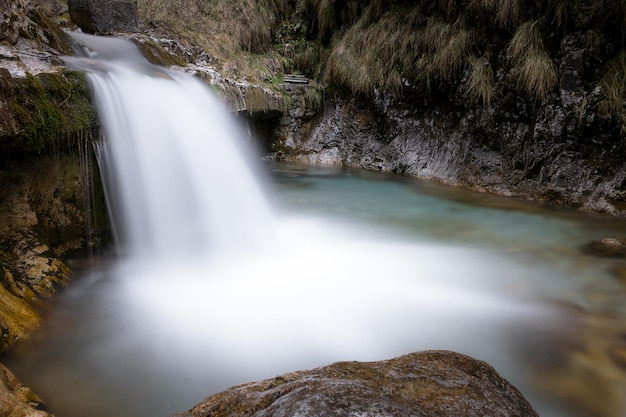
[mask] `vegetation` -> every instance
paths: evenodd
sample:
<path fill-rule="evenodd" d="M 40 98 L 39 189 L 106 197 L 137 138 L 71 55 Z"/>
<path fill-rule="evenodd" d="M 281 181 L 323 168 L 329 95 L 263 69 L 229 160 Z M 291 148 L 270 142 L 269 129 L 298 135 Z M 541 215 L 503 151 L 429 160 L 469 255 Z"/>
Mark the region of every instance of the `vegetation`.
<path fill-rule="evenodd" d="M 157 28 L 165 26 L 189 42 L 200 46 L 224 65 L 219 69 L 227 76 L 275 86 L 280 84 L 282 74 L 301 73 L 330 87 L 342 86 L 357 94 L 372 95 L 375 90 L 384 90 L 396 96 L 419 97 L 420 103 L 461 94 L 467 101 L 489 106 L 499 97 L 502 77 L 513 80 L 529 100 L 544 101 L 556 96 L 559 75 L 556 57 L 563 36 L 570 32 L 587 33 L 587 48 L 601 56 L 602 63 L 619 54 L 626 39 L 626 0 L 549 0 L 542 2 L 529 2 L 521 0 L 469 0 L 462 2 L 446 0 L 245 0 L 236 3 L 226 0 L 139 0 L 139 10 L 143 21 Z M 584 82 L 602 85 L 602 113 L 613 122 L 626 120 L 626 112 L 617 97 L 624 97 L 617 59 L 607 68 L 598 67 Z"/>
<path fill-rule="evenodd" d="M 220 62 L 230 62 L 220 69 L 227 76 L 235 78 L 247 78 L 254 82 L 262 82 L 265 77 L 284 71 L 280 56 L 271 46 L 274 35 L 282 24 L 285 12 L 289 9 L 288 0 L 243 0 L 234 3 L 228 0 L 139 0 L 138 9 L 141 19 L 147 24 L 157 28 L 164 27 L 178 35 L 184 41 L 201 47 Z"/>
<path fill-rule="evenodd" d="M 626 136 L 626 50 L 622 50 L 618 56 L 608 64 L 607 69 L 599 84 L 601 88 L 601 100 L 599 104 L 599 111 L 600 115 L 616 122 L 619 126 L 622 134 Z"/>
<path fill-rule="evenodd" d="M 518 83 L 529 96 L 539 99 L 543 99 L 556 87 L 557 81 L 557 71 L 555 65 L 545 49 L 542 38 L 537 27 L 537 21 L 528 21 L 518 27 L 512 39 L 508 50 L 512 59 L 515 64 L 515 70 L 519 72 Z"/>
<path fill-rule="evenodd" d="M 490 62 L 488 54 L 480 58 L 472 57 L 470 59 L 470 68 L 468 77 L 465 86 L 465 92 L 472 101 L 477 103 L 481 103 L 486 107 L 490 106 L 494 94 L 495 82 L 493 71 Z"/>
<path fill-rule="evenodd" d="M 93 107 L 89 101 L 89 95 L 84 75 L 76 72 L 68 72 L 60 74 L 44 73 L 37 76 L 28 75 L 23 79 L 6 79 L 4 83 L 0 83 L 0 92 L 7 106 L 5 110 L 0 109 L 0 120 L 8 120 L 10 125 L 14 126 L 13 133 L 17 140 L 6 144 L 3 148 L 5 152 L 38 153 L 51 145 L 55 138 L 63 137 L 81 130 L 90 130 L 95 120 L 95 113 Z M 16 115 L 16 121 L 9 121 Z"/>

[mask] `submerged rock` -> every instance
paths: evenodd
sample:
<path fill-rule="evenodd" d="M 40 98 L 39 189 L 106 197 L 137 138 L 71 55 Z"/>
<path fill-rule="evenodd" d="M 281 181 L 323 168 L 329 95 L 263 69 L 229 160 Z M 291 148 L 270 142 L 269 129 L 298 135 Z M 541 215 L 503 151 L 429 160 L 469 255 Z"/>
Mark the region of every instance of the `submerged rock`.
<path fill-rule="evenodd" d="M 52 415 L 44 411 L 44 406 L 41 400 L 30 388 L 26 387 L 13 375 L 9 369 L 0 364 L 0 415 L 4 416 L 21 417 L 52 417 Z"/>
<path fill-rule="evenodd" d="M 626 259 L 626 238 L 606 238 L 592 242 L 584 247 L 583 250 L 587 254 L 595 256 L 613 258 L 622 258 Z"/>
<path fill-rule="evenodd" d="M 313 370 L 290 373 L 267 380 L 236 386 L 208 398 L 188 411 L 172 416 L 177 417 L 277 416 L 323 417 L 328 416 L 448 416 L 452 417 L 475 416 L 538 416 L 532 407 L 517 389 L 498 374 L 496 370 L 486 363 L 458 353 L 447 351 L 423 351 L 380 362 L 341 362 Z"/>

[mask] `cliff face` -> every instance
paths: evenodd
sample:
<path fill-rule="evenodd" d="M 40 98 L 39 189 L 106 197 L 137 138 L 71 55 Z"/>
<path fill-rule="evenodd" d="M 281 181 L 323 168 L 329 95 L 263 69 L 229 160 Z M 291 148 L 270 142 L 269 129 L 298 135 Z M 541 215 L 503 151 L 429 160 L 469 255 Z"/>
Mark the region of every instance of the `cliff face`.
<path fill-rule="evenodd" d="M 0 138 L 0 351 L 8 348 L 27 335 L 38 323 L 38 305 L 68 283 L 73 274 L 64 261 L 71 257 L 83 254 L 99 242 L 100 234 L 106 235 L 106 214 L 97 172 L 94 165 L 90 142 L 95 133 L 95 115 L 83 75 L 64 71 L 59 55 L 71 53 L 69 41 L 59 27 L 26 0 L 2 0 L 0 7 Z"/>
<path fill-rule="evenodd" d="M 589 210 L 621 215 L 626 214 L 626 131 L 624 122 L 626 93 L 623 36 L 619 22 L 625 11 L 607 0 L 591 4 L 579 1 L 555 3 L 487 2 L 449 3 L 433 1 L 376 1 L 360 3 L 349 13 L 338 13 L 340 6 L 329 6 L 335 13 L 322 13 L 321 2 L 309 2 L 311 17 L 300 18 L 307 27 L 308 46 L 327 37 L 327 53 L 319 73 L 310 74 L 327 84 L 325 110 L 313 117 L 304 113 L 287 115 L 275 137 L 275 147 L 287 158 L 302 162 L 341 164 L 410 175 L 499 194 L 517 196 Z M 613 9 L 611 16 L 600 13 Z"/>
<path fill-rule="evenodd" d="M 278 147 L 287 159 L 308 163 L 337 164 L 398 173 L 502 195 L 519 196 L 545 202 L 624 216 L 626 205 L 626 142 L 609 130 L 599 128 L 593 107 L 597 105 L 597 91 L 584 97 L 586 108 L 582 113 L 568 105 L 575 93 L 561 89 L 560 96 L 541 106 L 533 106 L 523 101 L 485 108 L 479 107 L 467 108 L 461 105 L 441 105 L 418 108 L 382 93 L 369 100 L 349 95 L 338 97 L 319 114 L 312 118 L 287 116 L 276 138 Z"/>

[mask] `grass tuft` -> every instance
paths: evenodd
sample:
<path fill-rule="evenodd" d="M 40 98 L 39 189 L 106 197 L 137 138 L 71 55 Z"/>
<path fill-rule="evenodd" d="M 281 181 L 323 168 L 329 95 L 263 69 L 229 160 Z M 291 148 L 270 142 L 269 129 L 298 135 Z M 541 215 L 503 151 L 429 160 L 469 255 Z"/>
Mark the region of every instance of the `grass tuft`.
<path fill-rule="evenodd" d="M 470 63 L 470 69 L 468 78 L 464 86 L 464 90 L 472 102 L 481 103 L 485 107 L 489 107 L 494 94 L 495 82 L 494 73 L 489 61 L 489 57 L 487 54 L 482 57 L 471 57 L 469 61 Z"/>
<path fill-rule="evenodd" d="M 599 113 L 602 117 L 607 118 L 619 124 L 622 135 L 626 135 L 626 50 L 623 50 L 618 56 L 607 65 L 606 71 L 599 83 L 601 90 L 601 97 L 598 106 Z"/>
<path fill-rule="evenodd" d="M 545 52 L 529 55 L 521 62 L 519 69 L 519 83 L 528 94 L 542 101 L 556 86 L 558 81 L 556 67 L 553 61 Z"/>
<path fill-rule="evenodd" d="M 327 80 L 348 86 L 355 92 L 368 95 L 373 93 L 373 89 L 380 88 L 398 96 L 406 84 L 421 85 L 428 89 L 437 84 L 441 85 L 450 83 L 465 65 L 470 54 L 472 34 L 457 24 L 451 24 L 435 19 L 424 19 L 416 7 L 407 9 L 396 8 L 383 14 L 377 21 L 369 23 L 367 10 L 362 19 L 346 31 L 345 36 L 339 40 L 328 61 Z"/>
<path fill-rule="evenodd" d="M 518 27 L 509 45 L 508 52 L 511 58 L 515 64 L 515 68 L 519 75 L 519 85 L 529 96 L 542 101 L 556 86 L 558 81 L 557 76 L 557 68 L 545 49 L 536 21 L 527 21 Z"/>
<path fill-rule="evenodd" d="M 475 10 L 484 9 L 488 10 L 492 14 L 494 15 L 494 20 L 499 26 L 507 28 L 515 27 L 519 24 L 523 13 L 522 8 L 522 0 L 470 0 L 468 7 Z"/>

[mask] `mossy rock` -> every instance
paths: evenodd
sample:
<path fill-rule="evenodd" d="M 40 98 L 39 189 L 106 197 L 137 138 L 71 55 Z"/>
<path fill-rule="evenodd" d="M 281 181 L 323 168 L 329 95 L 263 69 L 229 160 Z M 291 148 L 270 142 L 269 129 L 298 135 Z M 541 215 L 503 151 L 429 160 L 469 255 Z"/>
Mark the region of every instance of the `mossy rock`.
<path fill-rule="evenodd" d="M 25 78 L 12 78 L 8 72 L 0 69 L 0 149 L 5 156 L 16 154 L 20 155 L 39 154 L 47 148 L 52 149 L 52 141 L 57 138 L 64 138 L 73 133 L 92 129 L 96 124 L 96 115 L 84 74 L 67 70 L 60 73 L 43 73 L 36 76 L 29 75 Z"/>
<path fill-rule="evenodd" d="M 263 381 L 236 386 L 208 398 L 188 411 L 172 417 L 216 417 L 297 415 L 303 417 L 350 416 L 389 416 L 404 417 L 415 416 L 468 417 L 501 416 L 536 417 L 536 413 L 521 393 L 486 363 L 458 353 L 447 351 L 427 351 L 414 353 L 390 360 L 370 363 L 356 362 L 341 362 L 313 370 L 290 373 Z"/>

